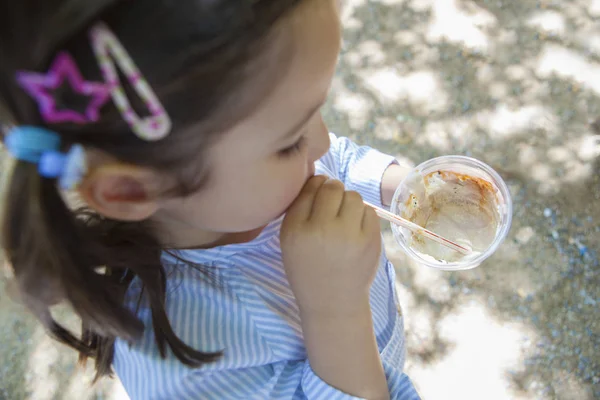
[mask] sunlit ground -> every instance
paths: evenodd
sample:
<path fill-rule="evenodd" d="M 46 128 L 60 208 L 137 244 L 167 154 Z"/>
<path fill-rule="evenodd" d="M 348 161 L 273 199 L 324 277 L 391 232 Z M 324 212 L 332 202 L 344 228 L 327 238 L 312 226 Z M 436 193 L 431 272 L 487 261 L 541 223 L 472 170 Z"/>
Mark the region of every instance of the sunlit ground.
<path fill-rule="evenodd" d="M 600 189 L 598 161 L 600 151 L 600 43 L 600 1 L 564 1 L 350 0 L 344 13 L 346 32 L 341 64 L 326 115 L 332 128 L 394 155 L 409 166 L 442 154 L 464 154 L 479 158 L 497 169 L 509 184 L 516 205 L 512 233 L 496 255 L 475 271 L 445 274 L 412 264 L 397 248 L 390 233 L 386 231 L 387 249 L 398 270 L 398 286 L 406 315 L 409 353 L 407 369 L 425 399 L 600 399 L 600 329 L 597 321 L 599 296 L 598 229 L 600 217 Z"/>
<path fill-rule="evenodd" d="M 344 47 L 329 103 L 324 112 L 332 130 L 395 155 L 409 166 L 442 154 L 465 154 L 481 159 L 496 168 L 508 182 L 515 201 L 514 227 L 502 248 L 479 269 L 457 273 L 442 273 L 410 263 L 398 249 L 387 230 L 385 234 L 388 251 L 398 270 L 398 286 L 406 319 L 408 350 L 407 370 L 426 400 L 480 399 L 600 399 L 599 259 L 600 189 L 599 177 L 600 127 L 600 0 L 472 0 L 346 0 Z M 117 382 L 107 380 L 89 390 L 90 374 L 73 369 L 74 355 L 53 344 L 3 293 L 0 297 L 0 359 L 0 399 L 127 399 Z"/>

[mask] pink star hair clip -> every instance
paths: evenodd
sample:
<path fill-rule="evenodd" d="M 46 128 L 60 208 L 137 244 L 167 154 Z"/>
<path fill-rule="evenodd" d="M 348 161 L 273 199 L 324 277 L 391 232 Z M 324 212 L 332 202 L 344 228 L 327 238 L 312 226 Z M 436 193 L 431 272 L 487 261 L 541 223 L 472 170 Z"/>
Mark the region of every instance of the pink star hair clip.
<path fill-rule="evenodd" d="M 172 128 L 171 119 L 156 95 L 118 39 L 105 24 L 99 23 L 90 30 L 91 43 L 99 65 L 100 70 L 104 78 L 104 82 L 91 82 L 84 80 L 72 56 L 65 52 L 59 53 L 46 74 L 22 71 L 17 73 L 17 82 L 29 95 L 37 101 L 42 118 L 47 124 L 66 123 L 86 124 L 98 122 L 101 109 L 111 98 L 124 119 L 139 138 L 148 141 L 157 141 L 167 136 Z M 74 93 L 90 99 L 83 113 L 70 109 L 59 109 L 52 92 L 62 87 L 65 83 L 69 84 Z M 148 108 L 150 116 L 142 118 L 135 113 L 126 95 L 119 78 L 117 67 L 120 69 L 140 98 Z"/>
<path fill-rule="evenodd" d="M 46 123 L 59 123 L 70 122 L 82 124 L 97 122 L 99 117 L 99 110 L 110 98 L 110 89 L 105 83 L 89 82 L 84 80 L 73 59 L 67 52 L 60 52 L 56 58 L 47 74 L 41 74 L 29 72 L 18 72 L 17 81 L 38 103 L 41 115 Z M 69 109 L 59 110 L 53 95 L 50 91 L 58 89 L 67 81 L 74 93 L 91 98 L 84 114 Z"/>

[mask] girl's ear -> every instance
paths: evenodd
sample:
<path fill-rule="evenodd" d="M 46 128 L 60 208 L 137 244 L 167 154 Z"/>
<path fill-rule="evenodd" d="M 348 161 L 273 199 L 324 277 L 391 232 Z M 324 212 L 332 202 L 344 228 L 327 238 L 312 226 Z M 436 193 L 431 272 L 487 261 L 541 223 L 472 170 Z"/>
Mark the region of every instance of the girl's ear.
<path fill-rule="evenodd" d="M 93 169 L 84 179 L 79 188 L 79 193 L 86 204 L 100 214 L 111 219 L 126 221 L 140 221 L 148 218 L 158 211 L 159 207 L 158 184 L 160 180 L 156 173 L 139 167 L 122 164 L 106 164 Z"/>

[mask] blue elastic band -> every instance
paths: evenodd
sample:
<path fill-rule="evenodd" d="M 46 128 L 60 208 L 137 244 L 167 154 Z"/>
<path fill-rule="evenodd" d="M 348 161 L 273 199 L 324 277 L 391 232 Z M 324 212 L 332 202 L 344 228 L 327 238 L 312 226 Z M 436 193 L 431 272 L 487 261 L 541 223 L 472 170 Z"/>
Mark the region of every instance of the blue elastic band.
<path fill-rule="evenodd" d="M 56 152 L 60 150 L 60 136 L 56 133 L 46 129 L 38 127 L 26 126 L 19 126 L 11 129 L 5 141 L 6 148 L 13 157 L 19 160 L 37 164 L 39 163 L 44 153 L 51 152 Z"/>
<path fill-rule="evenodd" d="M 59 184 L 63 189 L 70 190 L 77 186 L 87 169 L 85 157 L 85 151 L 81 145 L 73 145 L 68 153 L 64 154 L 60 152 L 60 136 L 56 133 L 43 128 L 27 126 L 13 127 L 6 138 L 5 143 L 8 151 L 16 159 L 38 165 L 38 171 L 41 176 L 48 178 L 59 178 Z"/>
<path fill-rule="evenodd" d="M 67 158 L 65 154 L 58 152 L 47 152 L 42 155 L 38 164 L 38 170 L 41 176 L 49 178 L 55 178 L 61 176 L 61 175 L 65 169 Z"/>

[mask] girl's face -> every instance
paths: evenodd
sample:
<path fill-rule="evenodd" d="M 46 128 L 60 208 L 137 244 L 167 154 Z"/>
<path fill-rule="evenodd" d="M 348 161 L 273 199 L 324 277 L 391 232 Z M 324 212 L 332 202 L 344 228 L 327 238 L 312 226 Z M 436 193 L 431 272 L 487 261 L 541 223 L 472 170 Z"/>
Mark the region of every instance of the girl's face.
<path fill-rule="evenodd" d="M 334 0 L 304 1 L 290 16 L 290 41 L 286 43 L 293 50 L 286 52 L 291 58 L 287 68 L 275 87 L 261 103 L 254 113 L 227 132 L 207 152 L 211 178 L 199 192 L 184 199 L 170 199 L 162 201 L 154 217 L 167 230 L 169 243 L 178 247 L 187 247 L 241 240 L 247 232 L 251 236 L 271 221 L 282 215 L 297 196 L 305 183 L 314 173 L 314 163 L 328 151 L 330 143 L 327 129 L 319 111 L 326 98 L 334 72 L 340 46 L 340 27 L 338 2 Z"/>

